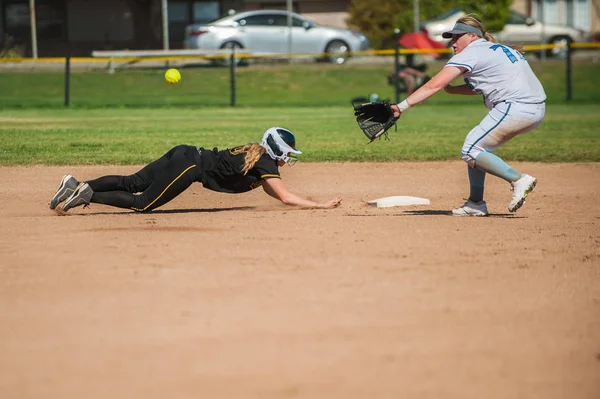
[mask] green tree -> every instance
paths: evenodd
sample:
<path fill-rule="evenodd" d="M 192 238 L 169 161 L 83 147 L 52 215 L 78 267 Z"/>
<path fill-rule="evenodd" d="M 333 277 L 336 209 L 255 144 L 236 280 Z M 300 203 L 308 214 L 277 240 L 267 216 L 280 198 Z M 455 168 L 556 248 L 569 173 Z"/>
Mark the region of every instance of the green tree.
<path fill-rule="evenodd" d="M 460 0 L 457 7 L 468 13 L 475 13 L 480 17 L 484 24 L 487 31 L 493 32 L 502 30 L 510 14 L 510 7 L 512 3 L 512 0 L 495 0 L 491 1 L 473 0 Z"/>
<path fill-rule="evenodd" d="M 349 8 L 347 21 L 348 25 L 366 34 L 370 41 L 372 47 L 377 49 L 393 47 L 393 31 L 397 28 L 403 33 L 413 32 L 414 28 L 414 17 L 413 0 L 352 0 Z M 512 0 L 419 0 L 419 15 L 420 21 L 431 20 L 455 8 L 460 9 L 467 13 L 475 13 L 481 18 L 488 31 L 492 32 L 501 30 L 508 19 L 510 7 Z"/>
<path fill-rule="evenodd" d="M 393 33 L 397 26 L 396 17 L 405 11 L 405 5 L 406 1 L 372 0 L 352 0 L 349 8 L 347 21 L 348 25 L 367 35 L 373 48 L 386 48 L 393 44 Z"/>

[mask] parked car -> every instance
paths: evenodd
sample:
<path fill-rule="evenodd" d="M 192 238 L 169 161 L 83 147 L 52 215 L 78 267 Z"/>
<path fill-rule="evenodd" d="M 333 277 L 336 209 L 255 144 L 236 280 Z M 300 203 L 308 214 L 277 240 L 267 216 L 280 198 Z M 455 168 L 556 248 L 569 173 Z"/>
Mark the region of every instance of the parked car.
<path fill-rule="evenodd" d="M 295 13 L 291 13 L 291 39 L 289 41 L 288 12 L 284 10 L 258 10 L 234 14 L 205 25 L 195 24 L 186 27 L 185 33 L 184 48 L 189 49 L 221 49 L 234 47 L 244 49 L 259 53 L 266 53 L 319 54 L 319 57 L 325 54 L 330 62 L 341 64 L 347 60 L 352 52 L 365 50 L 369 48 L 369 42 L 366 36 L 361 33 L 348 29 L 322 26 Z"/>
<path fill-rule="evenodd" d="M 558 45 L 563 44 L 589 41 L 590 37 L 589 33 L 582 30 L 562 25 L 543 24 L 529 17 L 514 10 L 510 10 L 510 15 L 508 20 L 502 31 L 498 32 L 490 32 L 499 42 L 511 45 L 529 45 L 545 43 Z M 433 40 L 449 45 L 449 40 L 442 37 L 443 32 L 451 30 L 457 20 L 466 14 L 461 9 L 453 9 L 434 20 L 423 22 L 420 28 L 427 33 Z M 563 56 L 567 50 L 563 47 L 551 49 L 547 54 L 551 56 Z"/>

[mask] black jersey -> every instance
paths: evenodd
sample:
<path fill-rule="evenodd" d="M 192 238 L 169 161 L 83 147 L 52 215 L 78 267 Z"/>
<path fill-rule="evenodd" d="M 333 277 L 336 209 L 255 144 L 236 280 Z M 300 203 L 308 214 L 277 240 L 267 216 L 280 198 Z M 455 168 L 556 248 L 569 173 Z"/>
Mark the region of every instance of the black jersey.
<path fill-rule="evenodd" d="M 280 178 L 277 162 L 271 158 L 268 154 L 263 154 L 253 167 L 245 176 L 241 171 L 244 165 L 246 152 L 241 150 L 242 146 L 230 149 L 220 150 L 216 148 L 211 151 L 203 148 L 199 148 L 202 161 L 200 166 L 201 170 L 200 175 L 200 180 L 204 187 L 214 191 L 230 193 L 240 193 L 249 191 L 262 185 L 266 178 Z"/>

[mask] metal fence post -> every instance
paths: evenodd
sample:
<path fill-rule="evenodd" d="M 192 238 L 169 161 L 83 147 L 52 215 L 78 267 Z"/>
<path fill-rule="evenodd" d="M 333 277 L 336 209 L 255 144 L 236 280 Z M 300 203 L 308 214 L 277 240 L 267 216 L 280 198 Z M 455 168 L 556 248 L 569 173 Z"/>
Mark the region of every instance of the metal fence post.
<path fill-rule="evenodd" d="M 236 65 L 235 58 L 235 45 L 231 45 L 230 66 L 230 83 L 231 89 L 230 104 L 232 107 L 235 106 L 236 98 L 235 87 L 235 71 Z"/>
<path fill-rule="evenodd" d="M 64 104 L 65 107 L 69 107 L 70 103 L 70 58 L 70 44 L 68 24 L 68 5 L 65 1 L 65 20 L 64 35 L 66 51 L 65 62 L 65 81 Z"/>
<path fill-rule="evenodd" d="M 70 103 L 70 54 L 68 50 L 67 49 L 67 54 L 65 58 L 65 78 L 64 105 L 65 107 L 69 107 Z"/>
<path fill-rule="evenodd" d="M 400 96 L 399 87 L 399 73 L 400 69 L 399 58 L 399 43 L 400 31 L 397 27 L 394 31 L 394 50 L 395 48 L 394 57 L 394 74 L 393 79 L 395 94 L 395 102 L 397 105 L 400 101 L 399 94 Z"/>
<path fill-rule="evenodd" d="M 571 71 L 572 65 L 571 53 L 572 53 L 571 47 L 571 43 L 567 41 L 566 65 L 566 89 L 567 93 L 566 100 L 571 102 L 572 98 L 572 75 Z"/>

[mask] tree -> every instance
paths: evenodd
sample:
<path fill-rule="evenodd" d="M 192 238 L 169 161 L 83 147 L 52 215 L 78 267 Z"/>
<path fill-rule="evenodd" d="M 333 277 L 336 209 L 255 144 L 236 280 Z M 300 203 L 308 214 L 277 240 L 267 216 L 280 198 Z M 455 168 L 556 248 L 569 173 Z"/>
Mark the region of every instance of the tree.
<path fill-rule="evenodd" d="M 348 12 L 348 17 L 346 21 L 348 25 L 362 32 L 369 38 L 372 47 L 377 49 L 393 47 L 393 32 L 397 27 L 403 33 L 413 32 L 414 27 L 413 0 L 352 0 Z M 458 8 L 467 13 L 475 13 L 482 19 L 487 30 L 492 32 L 501 30 L 508 19 L 510 7 L 512 0 L 419 0 L 419 15 L 421 21 L 433 19 L 454 8 Z"/>
<path fill-rule="evenodd" d="M 347 20 L 348 25 L 367 35 L 373 48 L 380 48 L 389 47 L 393 42 L 393 30 L 398 27 L 394 18 L 404 12 L 405 1 L 373 0 L 352 0 L 348 12 L 349 16 Z"/>
<path fill-rule="evenodd" d="M 461 0 L 459 3 L 459 7 L 467 13 L 475 13 L 481 18 L 484 23 L 486 30 L 490 32 L 494 32 L 502 30 L 510 14 L 510 7 L 512 3 L 512 0 L 495 0 L 491 1 L 473 0 Z"/>

